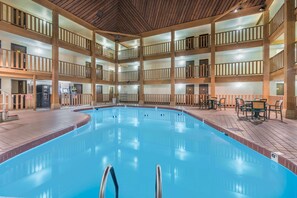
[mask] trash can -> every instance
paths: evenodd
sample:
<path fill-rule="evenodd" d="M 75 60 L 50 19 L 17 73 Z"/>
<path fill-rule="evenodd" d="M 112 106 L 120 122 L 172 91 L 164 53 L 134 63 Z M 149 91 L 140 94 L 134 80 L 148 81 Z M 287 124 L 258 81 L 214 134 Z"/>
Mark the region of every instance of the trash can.
<path fill-rule="evenodd" d="M 116 98 L 112 98 L 112 103 L 114 104 L 118 103 L 117 102 Z"/>

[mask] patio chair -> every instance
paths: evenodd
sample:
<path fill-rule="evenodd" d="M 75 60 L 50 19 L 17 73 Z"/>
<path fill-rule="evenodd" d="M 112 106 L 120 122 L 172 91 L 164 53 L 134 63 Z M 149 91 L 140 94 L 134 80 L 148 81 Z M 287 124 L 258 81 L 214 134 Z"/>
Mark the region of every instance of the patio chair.
<path fill-rule="evenodd" d="M 282 112 L 283 100 L 277 100 L 275 103 L 275 105 L 269 105 L 268 112 L 269 110 L 268 117 L 270 120 L 270 112 L 272 111 L 276 112 L 275 113 L 277 119 L 277 114 L 280 113 L 281 119 L 281 121 L 283 121 Z"/>
<path fill-rule="evenodd" d="M 217 107 L 219 107 L 220 111 L 223 106 L 225 111 L 226 109 L 226 98 L 220 98 L 218 104 L 217 102 Z"/>
<path fill-rule="evenodd" d="M 260 114 L 261 113 L 265 114 L 263 116 L 264 120 L 264 122 L 267 117 L 267 115 L 266 111 L 267 113 L 266 103 L 263 101 L 252 101 L 251 111 L 252 115 L 251 114 L 252 119 L 256 118 L 260 118 L 261 117 Z"/>
<path fill-rule="evenodd" d="M 244 100 L 241 98 L 239 98 L 238 101 L 237 116 L 240 117 L 239 115 L 241 111 L 244 116 L 244 112 L 246 115 L 245 117 L 247 117 L 247 112 L 250 112 L 251 110 L 251 106 L 246 104 Z"/>
<path fill-rule="evenodd" d="M 265 98 L 261 98 L 260 101 L 264 101 L 266 104 L 267 100 L 266 98 Z"/>
<path fill-rule="evenodd" d="M 239 99 L 241 98 L 235 98 L 235 109 L 236 113 L 239 107 Z"/>

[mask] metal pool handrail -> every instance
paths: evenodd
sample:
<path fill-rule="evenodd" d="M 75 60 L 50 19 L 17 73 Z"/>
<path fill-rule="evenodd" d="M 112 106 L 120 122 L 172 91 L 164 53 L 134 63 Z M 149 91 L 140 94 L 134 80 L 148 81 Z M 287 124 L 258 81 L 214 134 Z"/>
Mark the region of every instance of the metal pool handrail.
<path fill-rule="evenodd" d="M 115 172 L 113 167 L 111 166 L 113 165 L 108 165 L 104 171 L 101 182 L 99 194 L 99 198 L 103 198 L 105 197 L 106 181 L 107 183 L 108 174 L 110 173 L 112 177 L 115 188 L 116 193 L 115 197 L 118 198 L 119 187 L 118 184 Z"/>
<path fill-rule="evenodd" d="M 161 168 L 159 164 L 156 167 L 156 174 L 155 189 L 155 198 L 162 198 L 162 181 Z"/>

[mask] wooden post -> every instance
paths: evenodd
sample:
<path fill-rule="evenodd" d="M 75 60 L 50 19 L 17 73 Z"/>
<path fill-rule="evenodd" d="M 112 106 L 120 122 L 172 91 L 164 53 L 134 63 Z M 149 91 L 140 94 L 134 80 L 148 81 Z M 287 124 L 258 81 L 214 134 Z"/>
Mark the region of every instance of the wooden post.
<path fill-rule="evenodd" d="M 263 12 L 263 19 L 264 23 L 263 32 L 263 65 L 264 69 L 263 74 L 263 90 L 262 97 L 267 99 L 269 103 L 270 89 L 270 58 L 269 60 L 270 54 L 270 50 L 269 31 L 269 9 L 268 9 Z"/>
<path fill-rule="evenodd" d="M 210 85 L 211 91 L 211 97 L 215 97 L 216 96 L 215 89 L 215 61 L 216 63 L 215 56 L 215 50 L 216 52 L 215 45 L 215 22 L 212 22 L 211 25 L 211 70 L 210 74 L 211 80 L 211 87 Z"/>
<path fill-rule="evenodd" d="M 175 31 L 173 30 L 171 30 L 171 64 L 170 77 L 171 87 L 170 104 L 171 106 L 175 106 L 176 105 L 175 96 Z"/>
<path fill-rule="evenodd" d="M 51 105 L 51 109 L 58 109 L 60 108 L 59 99 L 59 84 L 58 80 L 59 78 L 58 74 L 59 64 L 59 42 L 58 44 L 59 38 L 59 17 L 58 13 L 54 10 L 53 9 L 52 16 L 52 25 L 53 29 L 52 32 L 53 33 L 52 40 L 52 86 Z"/>
<path fill-rule="evenodd" d="M 36 75 L 33 75 L 33 110 L 36 111 L 37 96 L 37 92 L 36 87 L 37 89 L 36 84 Z"/>
<path fill-rule="evenodd" d="M 115 93 L 114 97 L 117 98 L 118 101 L 119 90 L 118 89 L 118 54 L 119 44 L 116 40 L 115 45 Z"/>
<path fill-rule="evenodd" d="M 96 105 L 96 56 L 95 52 L 96 38 L 96 33 L 94 30 L 92 34 L 91 49 L 91 54 L 92 52 L 91 61 L 91 84 L 92 98 L 91 105 Z"/>
<path fill-rule="evenodd" d="M 294 0 L 285 0 L 285 5 L 284 3 L 285 8 L 284 27 L 284 108 L 286 112 L 284 117 L 293 119 L 297 118 L 296 106 L 295 95 L 295 74 L 294 70 L 295 62 L 294 56 L 295 52 L 294 41 L 295 43 L 295 17 L 294 12 L 295 8 L 294 4 Z"/>
<path fill-rule="evenodd" d="M 140 60 L 139 75 L 139 81 L 140 85 L 139 90 L 139 104 L 142 105 L 144 104 L 144 68 L 143 51 L 143 39 L 141 36 L 140 41 L 139 56 Z"/>

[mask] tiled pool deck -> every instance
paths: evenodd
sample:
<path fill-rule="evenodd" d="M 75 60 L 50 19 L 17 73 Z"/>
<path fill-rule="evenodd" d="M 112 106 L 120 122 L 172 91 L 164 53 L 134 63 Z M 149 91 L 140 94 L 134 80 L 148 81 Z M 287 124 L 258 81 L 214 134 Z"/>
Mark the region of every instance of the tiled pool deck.
<path fill-rule="evenodd" d="M 267 156 L 269 158 L 272 152 L 280 152 L 283 154 L 279 158 L 279 162 L 297 174 L 297 121 L 285 119 L 282 123 L 280 119 L 276 119 L 273 113 L 271 119 L 264 122 L 254 121 L 249 121 L 245 119 L 239 119 L 233 109 L 221 110 L 200 110 L 196 107 L 185 107 L 183 109 L 194 116 L 204 120 L 218 129 L 226 133 L 231 137 Z M 76 126 L 80 126 L 88 122 L 90 116 L 78 112 L 74 112 L 70 109 L 64 109 L 52 111 L 39 111 L 35 112 L 31 110 L 14 112 L 14 114 L 18 114 L 20 118 L 19 120 L 4 123 L 0 123 L 0 163 L 12 157 L 33 147 L 73 130 Z"/>

